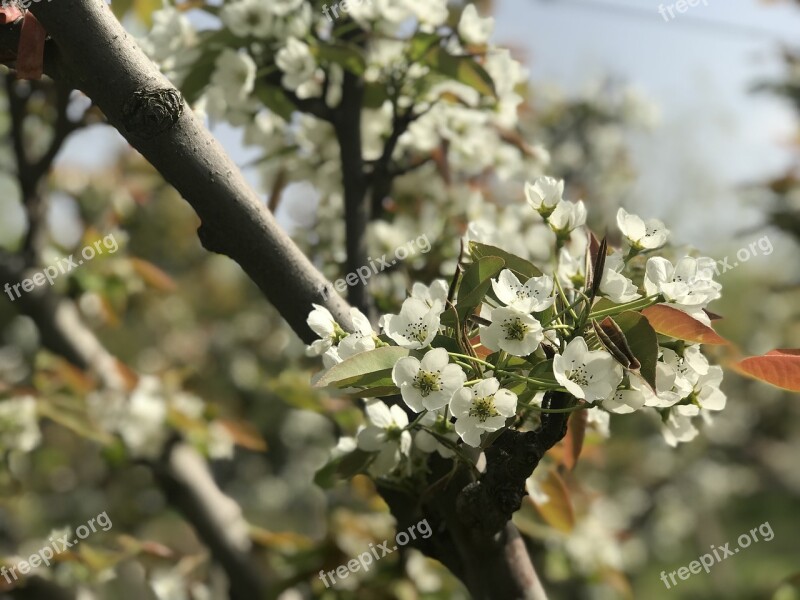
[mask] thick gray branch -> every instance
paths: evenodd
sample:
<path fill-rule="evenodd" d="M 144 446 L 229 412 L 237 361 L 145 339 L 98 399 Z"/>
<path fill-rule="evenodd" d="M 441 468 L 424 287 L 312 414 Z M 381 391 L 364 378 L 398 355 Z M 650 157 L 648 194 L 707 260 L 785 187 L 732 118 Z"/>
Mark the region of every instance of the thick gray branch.
<path fill-rule="evenodd" d="M 31 8 L 52 38 L 55 46 L 49 50 L 48 61 L 53 71 L 87 94 L 120 132 L 192 206 L 200 218 L 199 236 L 206 249 L 229 256 L 239 264 L 302 339 L 310 341 L 313 337 L 305 322 L 313 301 L 325 305 L 343 325 L 350 326 L 348 306 L 278 225 L 273 216 L 211 134 L 185 103 L 179 93 L 124 30 L 103 0 L 71 0 L 34 4 Z"/>

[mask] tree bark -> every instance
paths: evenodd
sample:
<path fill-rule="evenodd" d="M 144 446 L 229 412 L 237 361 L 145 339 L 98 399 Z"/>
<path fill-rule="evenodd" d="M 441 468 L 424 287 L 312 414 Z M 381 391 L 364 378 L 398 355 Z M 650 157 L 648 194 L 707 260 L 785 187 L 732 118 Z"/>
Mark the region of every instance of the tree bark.
<path fill-rule="evenodd" d="M 46 50 L 46 72 L 85 92 L 105 114 L 111 124 L 185 197 L 202 221 L 198 234 L 205 248 L 228 256 L 239 263 L 300 337 L 309 343 L 314 337 L 305 322 L 312 302 L 324 304 L 344 327 L 351 328 L 348 306 L 285 234 L 237 168 L 200 121 L 191 112 L 176 89 L 161 74 L 120 25 L 102 0 L 64 0 L 31 5 L 33 11 L 53 39 Z M 508 520 L 498 530 L 472 535 L 456 515 L 456 496 L 470 481 L 438 499 L 437 519 L 439 539 L 433 543 L 441 550 L 428 552 L 454 571 L 467 585 L 476 598 L 527 598 L 543 600 L 545 596 L 518 532 Z M 370 213 L 366 189 L 357 203 L 354 195 L 350 210 L 358 215 Z M 391 492 L 384 493 L 401 525 L 409 515 L 407 508 L 392 500 Z M 0 31 L 0 50 L 17 34 Z M 362 249 L 353 247 L 353 256 L 358 256 Z"/>

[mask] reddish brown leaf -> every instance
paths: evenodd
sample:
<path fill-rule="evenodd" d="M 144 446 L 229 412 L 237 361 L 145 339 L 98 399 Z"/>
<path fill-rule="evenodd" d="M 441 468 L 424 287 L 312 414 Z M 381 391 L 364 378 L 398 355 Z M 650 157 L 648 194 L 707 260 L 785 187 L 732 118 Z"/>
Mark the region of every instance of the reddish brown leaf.
<path fill-rule="evenodd" d="M 795 392 L 800 392 L 800 349 L 779 349 L 770 352 L 763 356 L 745 358 L 733 364 L 732 368 L 743 375 L 768 383 L 782 389 Z"/>
<path fill-rule="evenodd" d="M 626 368 L 633 370 L 637 370 L 641 368 L 641 364 L 632 351 L 624 332 L 616 322 L 610 317 L 606 317 L 602 322 L 592 321 L 594 330 L 603 345 L 614 358 Z"/>
<path fill-rule="evenodd" d="M 44 28 L 31 11 L 25 13 L 21 31 L 16 64 L 17 77 L 21 79 L 37 80 L 41 78 L 43 71 L 45 41 L 47 35 Z"/>
<path fill-rule="evenodd" d="M 572 471 L 575 467 L 582 451 L 584 442 L 588 417 L 588 412 L 584 410 L 573 412 L 568 421 L 568 427 L 566 435 L 563 442 L 564 450 L 561 463 L 567 470 Z"/>
<path fill-rule="evenodd" d="M 710 327 L 698 321 L 682 311 L 665 305 L 656 305 L 644 309 L 642 313 L 650 323 L 654 330 L 661 334 L 678 339 L 693 342 L 712 345 L 726 345 L 730 344 Z"/>
<path fill-rule="evenodd" d="M 177 286 L 173 279 L 162 270 L 155 265 L 147 261 L 136 258 L 130 258 L 131 264 L 134 270 L 148 286 L 163 292 L 172 292 L 176 290 Z"/>
<path fill-rule="evenodd" d="M 539 487 L 549 498 L 547 502 L 542 503 L 532 502 L 539 514 L 546 523 L 556 529 L 565 533 L 571 532 L 575 525 L 575 518 L 574 511 L 568 490 L 562 478 L 554 468 L 548 472 L 547 478 L 539 482 Z"/>
<path fill-rule="evenodd" d="M 234 441 L 238 446 L 259 452 L 265 452 L 267 449 L 267 444 L 261 435 L 253 426 L 248 423 L 240 421 L 233 421 L 221 418 L 220 422 L 232 437 Z"/>

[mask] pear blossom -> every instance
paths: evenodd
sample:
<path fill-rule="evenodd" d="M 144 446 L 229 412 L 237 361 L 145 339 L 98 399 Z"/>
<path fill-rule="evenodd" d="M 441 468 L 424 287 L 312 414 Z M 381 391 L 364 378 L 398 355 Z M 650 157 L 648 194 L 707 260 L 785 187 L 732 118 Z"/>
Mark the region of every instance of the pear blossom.
<path fill-rule="evenodd" d="M 320 337 L 307 347 L 306 352 L 307 356 L 317 356 L 325 354 L 333 345 L 337 344 L 340 339 L 346 335 L 342 328 L 335 320 L 327 308 L 317 304 L 312 304 L 313 309 L 309 314 L 306 321 L 310 329 Z"/>
<path fill-rule="evenodd" d="M 16 450 L 22 452 L 29 452 L 38 446 L 41 441 L 41 433 L 38 425 L 36 403 L 35 399 L 31 396 L 22 396 L 0 401 L 0 453 L 9 450 Z"/>
<path fill-rule="evenodd" d="M 649 407 L 663 408 L 667 408 L 674 405 L 686 396 L 679 391 L 678 373 L 673 366 L 665 362 L 659 361 L 656 366 L 655 390 L 651 389 L 649 385 L 641 379 L 632 377 L 631 382 L 631 387 L 640 391 L 645 396 L 645 405 Z"/>
<path fill-rule="evenodd" d="M 507 419 L 515 415 L 517 403 L 517 396 L 513 392 L 500 388 L 499 381 L 495 378 L 487 378 L 470 388 L 463 388 L 454 395 L 450 403 L 450 412 L 456 419 L 455 428 L 457 433 L 465 443 L 473 447 L 478 447 L 480 443 L 480 437 L 483 432 L 494 432 L 504 427 Z"/>
<path fill-rule="evenodd" d="M 238 0 L 240 1 L 225 4 L 220 12 L 220 17 L 224 25 L 235 35 L 242 38 L 252 37 L 257 38 L 268 38 L 273 31 L 273 14 L 269 3 L 258 0 Z"/>
<path fill-rule="evenodd" d="M 637 250 L 653 250 L 662 247 L 668 240 L 670 232 L 665 226 L 663 222 L 657 219 L 650 219 L 645 221 L 638 216 L 633 214 L 627 213 L 624 208 L 619 208 L 616 218 L 618 227 L 628 243 L 631 247 Z"/>
<path fill-rule="evenodd" d="M 454 456 L 454 451 L 440 441 L 437 436 L 443 438 L 450 440 L 453 444 L 458 440 L 458 436 L 445 413 L 447 409 L 440 409 L 426 412 L 419 420 L 419 425 L 424 428 L 418 431 L 414 437 L 414 445 L 425 453 L 431 453 L 435 451 L 444 458 L 448 458 Z M 425 429 L 433 430 L 437 435 L 435 436 Z"/>
<path fill-rule="evenodd" d="M 289 37 L 282 48 L 276 53 L 275 63 L 284 74 L 282 80 L 283 85 L 290 90 L 296 91 L 299 97 L 306 98 L 313 96 L 315 91 L 313 78 L 317 69 L 317 65 L 309 46 L 304 42 L 294 37 Z"/>
<path fill-rule="evenodd" d="M 689 314 L 694 318 L 708 325 L 710 320 L 703 310 L 710 302 L 720 297 L 721 284 L 713 280 L 716 264 L 714 260 L 706 257 L 696 258 L 685 256 L 673 266 L 670 261 L 662 257 L 652 257 L 648 260 L 645 268 L 644 285 L 647 295 L 662 294 L 669 304 Z"/>
<path fill-rule="evenodd" d="M 719 388 L 723 378 L 723 372 L 722 367 L 716 365 L 710 366 L 707 373 L 700 376 L 694 388 L 695 395 L 697 404 L 704 410 L 719 411 L 725 408 L 727 399 L 725 393 Z"/>
<path fill-rule="evenodd" d="M 668 445 L 675 447 L 681 442 L 688 442 L 692 440 L 697 436 L 699 432 L 692 422 L 692 417 L 699 415 L 699 408 L 694 405 L 676 405 L 671 408 L 667 417 L 663 420 L 662 427 L 662 434 Z"/>
<path fill-rule="evenodd" d="M 338 351 L 339 357 L 343 360 L 362 352 L 375 349 L 375 335 L 373 332 L 371 324 L 365 315 L 355 307 L 350 307 L 350 315 L 355 331 L 342 338 L 338 345 Z"/>
<path fill-rule="evenodd" d="M 244 52 L 238 52 L 226 47 L 220 54 L 215 63 L 215 69 L 211 79 L 211 85 L 220 90 L 226 103 L 233 108 L 239 107 L 245 103 L 254 89 L 257 67 L 250 55 Z"/>
<path fill-rule="evenodd" d="M 371 400 L 366 403 L 365 411 L 370 424 L 357 433 L 358 448 L 367 452 L 376 452 L 377 455 L 371 464 L 369 470 L 375 476 L 387 475 L 398 465 L 404 456 L 408 456 L 412 442 L 411 434 L 406 429 L 409 423 L 407 415 L 402 408 L 396 405 L 390 407 L 380 400 Z"/>
<path fill-rule="evenodd" d="M 468 4 L 464 9 L 460 18 L 458 28 L 458 33 L 460 37 L 465 43 L 475 45 L 485 45 L 488 41 L 494 29 L 494 18 L 490 17 L 484 18 L 480 16 L 474 4 Z"/>
<path fill-rule="evenodd" d="M 600 293 L 607 297 L 613 302 L 620 304 L 630 302 L 641 297 L 636 287 L 631 280 L 620 273 L 624 267 L 624 261 L 620 252 L 615 252 L 606 257 L 605 265 L 599 289 Z"/>
<path fill-rule="evenodd" d="M 490 318 L 492 322 L 490 326 L 480 326 L 480 333 L 481 343 L 492 351 L 503 350 L 514 356 L 526 356 L 534 352 L 543 340 L 544 336 L 541 324 L 531 316 L 514 308 L 500 307 L 492 310 Z"/>
<path fill-rule="evenodd" d="M 399 314 L 384 315 L 381 319 L 386 335 L 401 347 L 412 349 L 421 349 L 430 345 L 438 331 L 440 323 L 440 312 L 437 306 L 430 307 L 424 302 L 415 298 L 407 298 L 403 303 Z"/>
<path fill-rule="evenodd" d="M 528 182 L 525 183 L 525 193 L 528 204 L 541 215 L 546 218 L 550 216 L 558 205 L 562 202 L 564 189 L 564 181 L 549 177 L 540 177 L 532 184 Z"/>
<path fill-rule="evenodd" d="M 623 374 L 622 366 L 607 352 L 602 350 L 590 351 L 583 337 L 579 336 L 570 341 L 562 354 L 558 354 L 554 357 L 553 368 L 555 377 L 570 393 L 576 397 L 590 402 L 604 400 L 612 396 L 622 380 Z"/>
<path fill-rule="evenodd" d="M 600 408 L 596 407 L 587 410 L 587 427 L 595 431 L 604 438 L 610 437 L 610 414 Z"/>
<path fill-rule="evenodd" d="M 585 205 L 582 200 L 575 203 L 565 200 L 561 200 L 556 206 L 547 218 L 549 224 L 552 230 L 558 235 L 564 237 L 568 236 L 572 231 L 582 226 L 586 223 L 587 213 Z"/>
<path fill-rule="evenodd" d="M 645 406 L 646 399 L 643 391 L 632 386 L 631 389 L 620 389 L 615 392 L 614 395 L 607 398 L 602 401 L 602 407 L 608 411 L 617 414 L 630 414 L 640 409 Z"/>
<path fill-rule="evenodd" d="M 283 17 L 301 9 L 304 2 L 304 0 L 274 0 L 268 4 L 269 8 L 276 16 Z"/>
<path fill-rule="evenodd" d="M 661 353 L 664 364 L 668 365 L 674 372 L 673 383 L 673 388 L 680 398 L 685 398 L 691 394 L 700 377 L 708 374 L 709 368 L 708 359 L 701 353 L 699 344 L 684 347 L 682 356 L 668 348 L 662 348 Z"/>
<path fill-rule="evenodd" d="M 440 314 L 446 309 L 449 287 L 448 283 L 442 279 L 437 279 L 428 286 L 418 282 L 413 284 L 411 292 L 411 297 L 422 301 L 432 308 L 437 302 Z"/>
<path fill-rule="evenodd" d="M 427 352 L 421 361 L 416 358 L 410 356 L 402 358 L 396 363 L 392 371 L 392 380 L 400 389 L 403 400 L 415 412 L 438 409 L 447 405 L 455 392 L 461 389 L 466 380 L 466 376 L 461 367 L 455 364 L 449 363 L 449 357 L 446 350 L 442 348 L 436 348 Z"/>
<path fill-rule="evenodd" d="M 119 433 L 132 456 L 153 458 L 159 455 L 168 435 L 165 425 L 167 414 L 167 406 L 160 381 L 151 377 L 143 377 L 137 387 L 133 392 L 128 400 L 125 417 L 119 425 Z"/>
<path fill-rule="evenodd" d="M 492 280 L 492 289 L 499 300 L 504 304 L 521 312 L 527 313 L 544 311 L 554 304 L 555 299 L 553 295 L 554 283 L 553 278 L 547 275 L 528 279 L 523 285 L 511 270 L 503 269 L 496 280 Z"/>
<path fill-rule="evenodd" d="M 563 286 L 567 288 L 571 288 L 585 285 L 585 267 L 586 263 L 584 251 L 578 256 L 565 247 L 562 247 L 559 252 L 558 263 L 556 274 Z"/>

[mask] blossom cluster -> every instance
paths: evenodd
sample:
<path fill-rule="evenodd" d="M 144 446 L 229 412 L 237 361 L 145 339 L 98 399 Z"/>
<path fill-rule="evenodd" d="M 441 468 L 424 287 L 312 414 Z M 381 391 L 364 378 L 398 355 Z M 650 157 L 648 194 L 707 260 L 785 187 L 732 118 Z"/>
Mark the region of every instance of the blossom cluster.
<path fill-rule="evenodd" d="M 470 254 L 451 282 L 440 279 L 427 286 L 416 282 L 397 313 L 382 315 L 377 333 L 366 316 L 351 308 L 353 331 L 347 333 L 326 308 L 315 305 L 307 323 L 320 338 L 308 347 L 309 355 L 322 357 L 326 369 L 317 376 L 317 383 L 366 398 L 367 425 L 356 435 L 357 448 L 373 456 L 368 469 L 375 475 L 406 474 L 418 454 L 437 450 L 445 456 L 462 456 L 463 447 L 486 448 L 503 428 L 527 429 L 536 426 L 537 415 L 548 411 L 547 394 L 560 392 L 570 395 L 569 411 L 590 410 L 601 424 L 610 415 L 647 410 L 659 415 L 663 436 L 669 445 L 690 441 L 698 434 L 695 416 L 709 421 L 711 413 L 724 409 L 726 398 L 720 388 L 722 369 L 711 365 L 696 341 L 647 318 L 655 307 L 670 311 L 677 320 L 690 321 L 711 331 L 706 306 L 721 295 L 711 259 L 685 256 L 675 262 L 654 253 L 666 246 L 670 233 L 660 220 L 645 220 L 620 208 L 616 216 L 623 247 L 614 249 L 587 230 L 585 204 L 564 199 L 564 181 L 542 176 L 526 186 L 526 201 L 543 226 L 552 231 L 553 262 L 538 265 L 493 246 L 466 239 Z"/>

